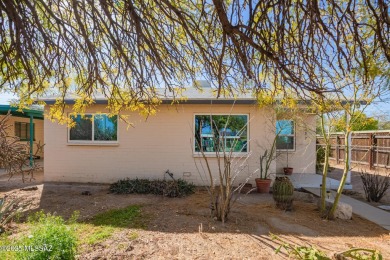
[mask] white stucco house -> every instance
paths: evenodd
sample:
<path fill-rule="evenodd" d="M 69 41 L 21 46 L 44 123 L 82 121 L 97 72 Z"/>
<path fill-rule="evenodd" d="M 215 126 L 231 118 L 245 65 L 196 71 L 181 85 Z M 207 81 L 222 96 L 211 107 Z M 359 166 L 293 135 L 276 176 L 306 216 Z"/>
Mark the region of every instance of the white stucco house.
<path fill-rule="evenodd" d="M 214 128 L 219 130 L 225 149 L 232 151 L 237 161 L 249 157 L 240 174 L 239 181 L 249 177 L 252 183 L 257 176 L 252 174 L 259 166 L 259 156 L 272 144 L 277 128 L 283 125 L 287 127 L 280 132 L 277 149 L 280 155 L 271 166 L 271 173 L 281 173 L 286 165 L 286 151 L 289 152 L 289 166 L 294 168 L 294 172 L 315 174 L 316 146 L 315 133 L 315 115 L 302 113 L 302 124 L 286 118 L 277 118 L 273 107 L 259 108 L 256 99 L 248 94 L 234 98 L 214 98 L 212 89 L 206 89 L 201 93 L 192 87 L 183 93 L 187 100 L 172 104 L 172 98 L 164 97 L 156 115 L 146 119 L 136 113 L 127 112 L 128 118 L 135 126 L 131 127 L 116 117 L 107 117 L 107 100 L 97 96 L 94 104 L 87 110 L 84 118 L 80 116 L 75 117 L 76 126 L 70 129 L 65 126 L 44 119 L 44 141 L 45 145 L 44 176 L 45 181 L 63 182 L 111 183 L 124 178 L 139 178 L 162 179 L 167 168 L 174 173 L 174 178 L 181 178 L 202 186 L 207 182 L 200 148 L 204 151 L 217 178 L 216 166 L 215 145 L 210 135 L 212 131 L 211 120 L 216 122 Z M 50 106 L 54 104 L 56 99 L 48 97 L 42 100 L 46 102 L 45 113 L 49 112 Z M 65 98 L 67 104 L 72 105 L 77 97 L 69 96 Z"/>

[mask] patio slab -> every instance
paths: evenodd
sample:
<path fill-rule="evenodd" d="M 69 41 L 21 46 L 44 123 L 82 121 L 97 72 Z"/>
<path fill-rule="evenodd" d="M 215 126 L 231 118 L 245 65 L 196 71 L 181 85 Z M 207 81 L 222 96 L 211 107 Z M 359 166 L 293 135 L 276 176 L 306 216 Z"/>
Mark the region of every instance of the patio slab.
<path fill-rule="evenodd" d="M 342 194 L 340 198 L 341 202 L 351 205 L 353 213 L 354 213 L 364 218 L 381 226 L 387 230 L 390 230 L 390 213 L 365 203 Z M 314 188 L 304 187 L 303 189 L 319 197 L 320 195 L 320 188 Z M 331 196 L 334 198 L 336 194 L 336 191 L 331 191 Z"/>
<path fill-rule="evenodd" d="M 294 173 L 291 175 L 277 174 L 277 176 L 288 176 L 294 186 L 295 189 L 306 188 L 319 188 L 322 183 L 322 175 L 310 173 Z M 338 180 L 327 178 L 327 185 L 326 185 L 328 189 L 337 189 L 340 183 Z M 352 185 L 348 184 L 346 184 L 344 188 L 348 190 L 352 189 Z"/>

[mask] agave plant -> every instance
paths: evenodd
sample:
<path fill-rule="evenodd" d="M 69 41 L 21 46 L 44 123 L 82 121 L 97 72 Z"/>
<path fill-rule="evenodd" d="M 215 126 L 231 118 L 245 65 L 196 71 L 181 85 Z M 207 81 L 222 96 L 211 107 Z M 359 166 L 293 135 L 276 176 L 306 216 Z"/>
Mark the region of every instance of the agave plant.
<path fill-rule="evenodd" d="M 8 202 L 5 195 L 5 197 L 1 199 L 0 200 L 0 234 L 4 232 L 6 224 L 7 224 L 11 221 L 14 216 L 22 210 L 22 209 L 23 208 L 18 205 L 21 200 L 22 199 L 15 199 Z"/>

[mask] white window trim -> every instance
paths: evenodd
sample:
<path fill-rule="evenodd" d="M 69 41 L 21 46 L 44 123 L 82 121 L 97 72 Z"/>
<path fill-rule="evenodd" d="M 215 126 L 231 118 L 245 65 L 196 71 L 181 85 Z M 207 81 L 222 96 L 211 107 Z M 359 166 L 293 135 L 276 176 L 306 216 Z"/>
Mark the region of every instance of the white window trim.
<path fill-rule="evenodd" d="M 203 157 L 202 152 L 199 151 L 199 152 L 195 150 L 195 141 L 196 143 L 195 136 L 196 131 L 195 126 L 195 117 L 199 115 L 218 116 L 218 115 L 227 116 L 232 116 L 236 115 L 241 116 L 246 116 L 247 118 L 247 151 L 245 152 L 232 152 L 233 157 L 241 156 L 246 155 L 250 152 L 250 128 L 249 119 L 250 114 L 248 113 L 210 113 L 206 113 L 202 112 L 204 113 L 194 113 L 193 116 L 193 139 L 194 137 L 193 146 L 193 157 Z M 204 151 L 203 154 L 207 157 L 217 157 L 216 152 L 208 152 Z M 219 152 L 220 155 L 223 155 L 224 152 Z M 225 153 L 231 153 L 227 151 L 226 151 Z"/>
<path fill-rule="evenodd" d="M 68 145 L 98 145 L 115 146 L 119 145 L 119 127 L 118 115 L 117 118 L 117 140 L 115 141 L 95 141 L 94 138 L 94 116 L 97 115 L 108 115 L 108 113 L 85 113 L 84 116 L 86 116 L 91 115 L 93 119 L 91 122 L 92 122 L 92 140 L 70 140 L 70 127 L 67 127 L 67 132 L 68 136 L 67 139 Z M 69 112 L 68 117 L 72 116 Z M 80 115 L 82 114 L 76 114 L 77 115 L 75 116 Z"/>
<path fill-rule="evenodd" d="M 293 134 L 285 135 L 278 135 L 280 136 L 293 137 L 293 149 L 280 149 L 276 148 L 276 151 L 279 152 L 295 152 L 296 150 L 296 125 L 295 120 L 289 119 L 277 119 L 277 121 L 292 121 L 293 123 L 294 132 Z M 276 133 L 276 128 L 275 131 Z"/>

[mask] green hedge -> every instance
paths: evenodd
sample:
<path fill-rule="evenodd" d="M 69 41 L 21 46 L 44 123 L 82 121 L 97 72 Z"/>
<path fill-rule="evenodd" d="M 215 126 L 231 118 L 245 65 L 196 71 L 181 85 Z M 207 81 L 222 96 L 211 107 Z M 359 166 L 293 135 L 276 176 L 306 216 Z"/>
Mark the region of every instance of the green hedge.
<path fill-rule="evenodd" d="M 116 183 L 111 184 L 110 189 L 110 193 L 123 194 L 130 194 L 134 193 L 141 194 L 150 194 L 161 195 L 169 197 L 181 197 L 189 195 L 193 193 L 195 189 L 195 185 L 184 180 L 179 179 L 174 181 L 161 180 L 135 179 L 130 179 L 126 179 L 117 181 Z"/>

